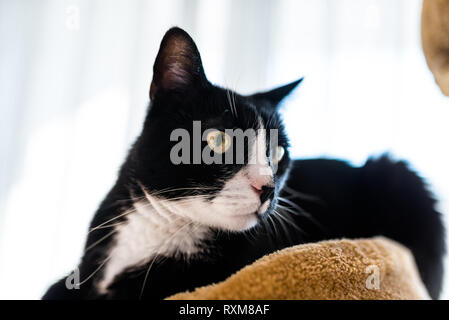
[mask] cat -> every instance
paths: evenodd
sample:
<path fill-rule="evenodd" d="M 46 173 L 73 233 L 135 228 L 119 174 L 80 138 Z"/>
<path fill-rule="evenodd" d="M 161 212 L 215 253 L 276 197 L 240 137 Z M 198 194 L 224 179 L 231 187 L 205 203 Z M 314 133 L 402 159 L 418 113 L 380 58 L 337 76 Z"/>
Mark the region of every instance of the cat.
<path fill-rule="evenodd" d="M 301 83 L 300 79 L 272 90 L 245 96 L 212 84 L 207 80 L 198 50 L 192 38 L 182 29 L 174 27 L 165 34 L 155 61 L 150 92 L 150 103 L 142 132 L 132 147 L 113 187 L 100 206 L 91 223 L 83 256 L 73 275 L 78 274 L 78 281 L 69 282 L 70 276 L 60 280 L 49 288 L 43 299 L 162 299 L 172 294 L 223 280 L 236 271 L 267 254 L 292 245 L 329 239 L 366 237 L 383 235 L 404 244 L 413 252 L 422 278 L 432 297 L 437 298 L 440 292 L 443 271 L 444 231 L 441 216 L 435 209 L 435 202 L 422 180 L 401 161 L 395 162 L 387 156 L 368 160 L 363 167 L 353 167 L 344 161 L 329 159 L 291 160 L 289 154 L 289 141 L 278 110 L 281 101 Z M 228 130 L 254 133 L 237 143 L 237 136 L 231 136 Z M 188 137 L 180 140 L 183 133 Z"/>

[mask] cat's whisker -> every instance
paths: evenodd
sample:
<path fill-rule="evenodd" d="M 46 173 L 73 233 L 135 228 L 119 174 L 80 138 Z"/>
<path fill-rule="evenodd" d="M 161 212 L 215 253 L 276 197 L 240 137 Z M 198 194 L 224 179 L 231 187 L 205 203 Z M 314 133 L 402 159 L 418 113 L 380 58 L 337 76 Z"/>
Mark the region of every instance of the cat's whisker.
<path fill-rule="evenodd" d="M 116 205 L 116 203 L 121 202 L 128 202 L 137 200 L 142 199 L 146 198 L 144 197 L 146 196 L 143 196 L 139 197 L 135 197 L 124 199 L 118 199 L 114 200 L 114 203 L 110 206 Z"/>
<path fill-rule="evenodd" d="M 121 225 L 125 224 L 127 222 L 120 222 L 116 223 L 107 225 L 100 226 L 95 228 L 95 230 L 104 229 L 111 228 Z"/>
<path fill-rule="evenodd" d="M 145 195 L 157 196 L 177 191 L 185 191 L 196 190 L 200 191 L 205 190 L 218 190 L 220 189 L 216 187 L 200 186 L 187 187 L 177 188 L 167 188 L 156 191 L 150 191 L 152 192 L 147 191 L 145 187 L 140 183 L 138 183 L 140 188 L 141 188 Z M 146 196 L 142 197 L 145 198 L 145 197 Z"/>
<path fill-rule="evenodd" d="M 309 221 L 313 222 L 315 225 L 324 230 L 324 227 L 309 213 L 303 209 L 298 206 L 296 206 L 299 210 L 300 211 L 296 211 L 291 208 L 284 206 L 278 203 L 277 206 L 278 207 L 282 210 L 287 212 L 298 216 L 302 216 L 306 217 Z"/>
<path fill-rule="evenodd" d="M 208 190 L 212 190 L 219 189 L 216 187 L 198 186 L 194 186 L 196 187 L 191 187 L 173 188 L 168 188 L 153 192 L 149 193 L 152 194 L 159 194 L 167 192 L 179 191 L 186 190 L 202 190 L 206 189 Z"/>
<path fill-rule="evenodd" d="M 159 202 L 180 202 L 188 200 L 188 201 L 200 199 L 210 198 L 210 195 L 195 195 L 191 196 L 184 196 L 172 198 L 161 198 L 153 197 Z"/>
<path fill-rule="evenodd" d="M 306 211 L 297 204 L 293 202 L 292 201 L 280 196 L 278 196 L 278 200 L 287 204 L 296 209 L 302 213 L 307 213 Z"/>
<path fill-rule="evenodd" d="M 82 281 L 81 281 L 76 285 L 80 286 L 85 283 L 95 275 L 106 263 L 110 260 L 111 256 L 108 256 L 91 274 Z"/>
<path fill-rule="evenodd" d="M 290 234 L 285 224 L 284 220 L 285 219 L 281 216 L 282 215 L 275 210 L 272 212 L 274 213 L 274 217 L 276 217 L 280 224 L 288 241 L 291 243 L 292 243 L 292 238 L 291 240 Z"/>
<path fill-rule="evenodd" d="M 304 233 L 304 231 L 299 227 L 291 220 L 289 219 L 281 213 L 275 210 L 274 211 L 276 215 L 287 223 L 289 224 L 298 231 L 302 233 Z"/>
<path fill-rule="evenodd" d="M 271 246 L 274 247 L 277 241 L 277 232 L 271 216 L 268 216 L 266 219 L 267 230 Z"/>
<path fill-rule="evenodd" d="M 303 211 L 296 211 L 291 208 L 278 203 L 277 206 L 278 207 L 289 213 L 299 216 L 305 216 L 309 218 L 310 218 L 310 216 L 307 212 Z"/>
<path fill-rule="evenodd" d="M 107 220 L 100 224 L 96 226 L 91 228 L 88 233 L 90 233 L 111 222 L 115 220 L 125 216 L 131 213 L 136 211 L 136 209 L 134 207 L 133 209 L 129 209 L 124 211 L 123 213 L 119 214 L 116 216 L 108 220 Z"/>
<path fill-rule="evenodd" d="M 312 195 L 300 192 L 291 188 L 286 185 L 285 187 L 284 185 L 283 191 L 285 191 L 294 197 L 304 200 L 316 202 L 322 202 L 322 201 L 319 197 Z"/>
<path fill-rule="evenodd" d="M 137 210 L 134 205 L 132 208 L 126 210 L 122 213 L 112 218 L 107 220 L 100 224 L 96 226 L 91 228 L 88 233 L 90 233 L 107 224 L 108 223 L 125 216 L 132 213 L 136 211 Z M 143 208 L 150 206 L 152 204 L 148 203 L 140 206 L 138 207 Z"/>
<path fill-rule="evenodd" d="M 232 95 L 232 98 L 233 106 L 236 119 L 238 116 L 236 105 L 236 101 L 235 97 L 236 93 L 234 91 L 230 94 Z"/>
<path fill-rule="evenodd" d="M 132 213 L 136 211 L 135 207 L 131 208 L 133 209 L 129 209 L 118 215 L 96 226 L 91 228 L 88 233 L 90 233 L 96 230 L 102 229 L 104 228 L 113 227 L 124 223 L 122 222 L 111 225 L 107 225 L 108 223 Z M 191 201 L 204 197 L 209 197 L 208 195 L 204 195 L 204 196 L 199 195 L 197 196 L 192 196 L 180 197 L 169 199 L 158 199 L 158 201 L 176 201 L 178 202 Z M 151 205 L 151 203 L 148 203 L 143 205 L 139 205 L 139 208 L 143 208 L 147 207 Z"/>
<path fill-rule="evenodd" d="M 119 223 L 108 224 L 100 226 L 98 226 L 89 230 L 89 233 L 93 231 L 98 230 L 112 228 L 116 226 L 124 224 L 126 222 L 117 222 Z"/>
<path fill-rule="evenodd" d="M 245 232 L 244 231 L 245 238 L 249 241 L 254 245 L 256 240 L 257 240 L 256 236 L 251 232 L 253 232 L 255 228 L 252 228 L 250 229 Z"/>
<path fill-rule="evenodd" d="M 113 230 L 98 240 L 96 241 L 85 249 L 84 252 L 85 253 L 87 252 L 98 245 L 100 243 L 111 236 L 112 235 L 117 232 L 117 230 Z"/>
<path fill-rule="evenodd" d="M 214 201 L 221 198 L 225 199 L 242 200 L 250 200 L 251 198 L 251 197 L 243 195 L 242 194 L 242 193 L 235 194 L 231 193 L 227 193 L 229 194 L 220 194 L 220 196 L 218 197 L 216 197 L 212 200 Z"/>
<path fill-rule="evenodd" d="M 230 107 L 231 115 L 232 113 L 233 117 L 236 117 L 236 115 L 234 111 L 234 107 L 233 109 L 230 93 L 230 90 L 228 89 L 226 89 L 226 93 L 228 101 Z"/>
<path fill-rule="evenodd" d="M 269 215 L 268 218 L 269 218 L 272 225 L 273 226 L 275 235 L 278 235 L 279 234 L 274 222 L 273 217 L 274 216 Z"/>

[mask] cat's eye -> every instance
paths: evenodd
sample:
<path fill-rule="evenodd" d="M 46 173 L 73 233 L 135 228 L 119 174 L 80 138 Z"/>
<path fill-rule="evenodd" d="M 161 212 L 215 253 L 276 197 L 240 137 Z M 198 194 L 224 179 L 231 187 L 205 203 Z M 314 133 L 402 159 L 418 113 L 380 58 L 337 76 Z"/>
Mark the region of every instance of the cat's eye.
<path fill-rule="evenodd" d="M 229 148 L 231 144 L 231 139 L 229 135 L 224 132 L 217 130 L 213 130 L 207 134 L 207 142 L 210 148 L 215 152 L 220 154 L 226 152 Z"/>
<path fill-rule="evenodd" d="M 274 164 L 278 164 L 282 159 L 285 153 L 285 149 L 281 146 L 277 146 L 276 149 L 274 149 L 272 156 L 272 160 Z"/>

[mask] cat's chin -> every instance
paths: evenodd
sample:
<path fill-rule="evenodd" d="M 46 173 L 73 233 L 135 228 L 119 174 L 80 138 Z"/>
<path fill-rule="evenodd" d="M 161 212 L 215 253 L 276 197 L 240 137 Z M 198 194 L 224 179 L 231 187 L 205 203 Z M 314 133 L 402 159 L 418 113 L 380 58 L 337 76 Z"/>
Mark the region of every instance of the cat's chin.
<path fill-rule="evenodd" d="M 218 222 L 214 227 L 224 230 L 229 231 L 244 231 L 252 228 L 256 226 L 258 222 L 258 217 L 256 213 L 236 215 L 230 216 Z"/>

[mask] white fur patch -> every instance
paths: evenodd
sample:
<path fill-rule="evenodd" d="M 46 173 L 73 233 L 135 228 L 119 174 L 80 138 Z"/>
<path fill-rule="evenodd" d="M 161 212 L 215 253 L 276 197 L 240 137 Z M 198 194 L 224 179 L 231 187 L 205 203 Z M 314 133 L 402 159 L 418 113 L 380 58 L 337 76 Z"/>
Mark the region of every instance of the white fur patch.
<path fill-rule="evenodd" d="M 102 293 L 106 293 L 108 287 L 115 277 L 126 269 L 131 267 L 143 265 L 159 255 L 166 256 L 175 256 L 180 253 L 191 255 L 199 251 L 197 244 L 200 240 L 206 238 L 209 232 L 209 227 L 202 226 L 185 217 L 179 216 L 165 208 L 165 200 L 160 200 L 153 197 L 149 197 L 150 201 L 139 201 L 134 204 L 135 210 L 127 215 L 127 221 L 123 224 L 116 226 L 115 242 L 109 253 L 108 260 L 104 268 L 103 278 L 98 283 L 98 290 Z"/>

